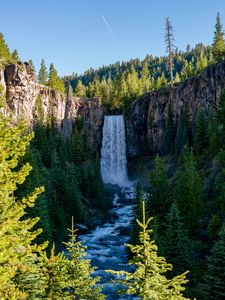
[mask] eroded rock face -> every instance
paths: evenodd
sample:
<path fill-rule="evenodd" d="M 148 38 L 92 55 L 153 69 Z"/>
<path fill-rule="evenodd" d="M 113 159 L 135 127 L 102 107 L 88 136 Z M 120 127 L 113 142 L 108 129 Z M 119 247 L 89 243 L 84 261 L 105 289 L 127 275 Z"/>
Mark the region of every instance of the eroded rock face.
<path fill-rule="evenodd" d="M 127 145 L 127 150 L 130 157 L 152 152 L 161 151 L 162 149 L 162 144 L 166 114 L 169 102 L 171 101 L 175 121 L 179 120 L 180 113 L 185 101 L 187 101 L 189 107 L 191 122 L 195 120 L 196 113 L 201 108 L 207 112 L 208 112 L 210 107 L 215 107 L 218 103 L 219 97 L 221 93 L 225 88 L 225 62 L 214 65 L 208 68 L 202 73 L 197 76 L 193 77 L 174 87 L 148 93 L 142 96 L 132 103 L 130 115 L 126 117 Z"/>
<path fill-rule="evenodd" d="M 53 89 L 37 83 L 35 80 L 34 72 L 28 63 L 20 64 L 6 66 L 5 71 L 0 70 L 0 81 L 6 88 L 6 98 L 7 104 L 5 113 L 12 111 L 15 119 L 17 119 L 21 117 L 26 119 L 31 126 L 35 126 L 37 119 L 38 109 L 38 105 L 41 106 L 44 122 L 46 121 L 49 116 L 53 116 L 58 129 L 64 136 L 69 138 L 71 136 L 73 127 L 78 116 L 84 120 L 84 128 L 87 129 L 87 133 L 90 138 L 90 142 L 94 150 L 99 150 L 101 146 L 101 131 L 103 119 L 103 112 L 98 100 L 99 99 L 82 99 L 75 97 L 70 93 L 64 95 L 58 92 Z"/>

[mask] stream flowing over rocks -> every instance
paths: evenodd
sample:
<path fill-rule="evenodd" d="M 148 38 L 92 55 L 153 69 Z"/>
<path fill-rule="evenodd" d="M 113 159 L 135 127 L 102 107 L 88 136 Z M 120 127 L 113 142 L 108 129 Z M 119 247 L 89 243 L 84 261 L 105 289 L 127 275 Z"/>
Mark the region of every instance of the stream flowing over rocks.
<path fill-rule="evenodd" d="M 104 270 L 131 270 L 131 268 L 128 264 L 128 257 L 126 247 L 124 244 L 129 241 L 130 225 L 132 218 L 132 201 L 135 195 L 134 187 L 126 187 L 124 188 L 118 187 L 118 192 L 114 194 L 113 207 L 109 214 L 109 221 L 103 225 L 99 226 L 94 230 L 86 234 L 78 236 L 87 247 L 87 258 L 91 260 L 93 266 L 98 267 L 94 273 L 95 276 L 101 276 L 102 279 L 100 283 L 103 284 L 103 293 L 107 295 L 107 299 L 135 299 L 134 297 L 126 295 L 117 295 L 118 286 L 110 281 L 116 277 Z"/>

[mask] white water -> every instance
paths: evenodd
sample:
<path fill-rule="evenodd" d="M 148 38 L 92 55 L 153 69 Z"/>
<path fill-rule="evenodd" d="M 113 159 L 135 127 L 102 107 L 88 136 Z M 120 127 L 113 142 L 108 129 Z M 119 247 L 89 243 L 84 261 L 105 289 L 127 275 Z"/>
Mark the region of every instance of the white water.
<path fill-rule="evenodd" d="M 124 119 L 123 115 L 115 115 L 111 116 L 104 116 L 103 137 L 101 153 L 101 171 L 103 182 L 106 183 L 116 184 L 120 186 L 129 186 L 129 183 L 127 175 L 126 145 L 125 134 L 125 128 Z"/>
<path fill-rule="evenodd" d="M 95 276 L 101 276 L 101 283 L 103 286 L 103 291 L 107 296 L 107 300 L 118 299 L 138 299 L 129 295 L 119 296 L 117 294 L 118 285 L 117 287 L 110 281 L 116 277 L 105 270 L 123 270 L 132 271 L 128 265 L 127 253 L 124 244 L 129 241 L 129 236 L 130 222 L 132 218 L 131 212 L 132 208 L 131 202 L 135 195 L 134 188 L 128 188 L 117 189 L 120 194 L 120 198 L 116 193 L 113 202 L 113 207 L 111 210 L 109 218 L 109 222 L 99 226 L 95 229 L 86 234 L 79 236 L 87 247 L 87 258 L 91 260 L 93 266 L 98 267 L 94 273 Z"/>

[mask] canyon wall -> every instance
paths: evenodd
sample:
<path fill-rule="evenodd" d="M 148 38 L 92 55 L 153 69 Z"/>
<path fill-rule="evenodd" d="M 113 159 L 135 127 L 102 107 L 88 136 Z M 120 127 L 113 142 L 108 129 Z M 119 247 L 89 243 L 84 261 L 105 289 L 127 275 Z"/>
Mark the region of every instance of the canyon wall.
<path fill-rule="evenodd" d="M 37 120 L 38 112 L 40 109 L 45 123 L 48 117 L 54 117 L 54 120 L 58 129 L 64 136 L 69 138 L 71 136 L 73 127 L 77 118 L 81 118 L 88 135 L 93 150 L 99 150 L 101 143 L 101 135 L 103 119 L 103 112 L 98 100 L 99 99 L 82 99 L 75 97 L 69 92 L 65 95 L 58 92 L 44 85 L 38 84 L 35 80 L 35 75 L 32 69 L 28 63 L 20 64 L 6 66 L 4 72 L 0 69 L 0 82 L 6 91 L 6 107 L 3 109 L 5 114 L 12 112 L 15 119 L 21 118 L 25 118 L 28 122 L 30 126 L 35 126 Z"/>
<path fill-rule="evenodd" d="M 191 122 L 195 120 L 196 113 L 201 108 L 207 113 L 210 107 L 215 107 L 217 104 L 222 90 L 225 89 L 225 62 L 208 67 L 200 74 L 185 81 L 171 88 L 167 88 L 157 91 L 147 93 L 135 100 L 132 104 L 130 112 L 126 117 L 127 145 L 128 156 L 131 157 L 147 153 L 157 152 L 162 150 L 163 133 L 165 125 L 165 121 L 168 105 L 171 101 L 175 123 L 178 119 L 183 105 L 185 101 L 188 103 Z"/>

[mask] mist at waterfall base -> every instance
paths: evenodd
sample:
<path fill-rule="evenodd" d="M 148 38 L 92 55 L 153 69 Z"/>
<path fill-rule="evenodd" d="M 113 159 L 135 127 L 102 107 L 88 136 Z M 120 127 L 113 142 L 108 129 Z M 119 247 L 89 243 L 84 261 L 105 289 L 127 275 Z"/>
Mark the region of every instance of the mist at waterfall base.
<path fill-rule="evenodd" d="M 93 266 L 97 267 L 93 276 L 101 276 L 101 283 L 103 286 L 103 292 L 107 297 L 107 299 L 138 299 L 128 295 L 117 295 L 118 286 L 111 282 L 116 276 L 105 271 L 108 270 L 127 270 L 131 271 L 131 266 L 128 265 L 127 251 L 124 244 L 129 241 L 130 225 L 132 217 L 132 203 L 135 195 L 135 191 L 131 183 L 128 179 L 127 172 L 125 129 L 124 120 L 123 116 L 104 116 L 103 137 L 101 153 L 101 171 L 104 184 L 105 182 L 106 192 L 110 193 L 113 200 L 113 208 L 110 210 L 108 222 L 100 226 L 86 234 L 79 236 L 87 247 L 87 258 L 91 260 Z"/>

